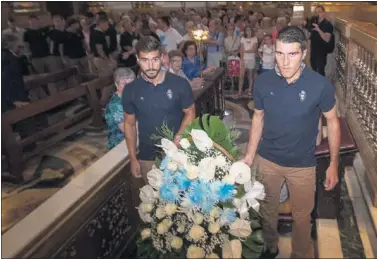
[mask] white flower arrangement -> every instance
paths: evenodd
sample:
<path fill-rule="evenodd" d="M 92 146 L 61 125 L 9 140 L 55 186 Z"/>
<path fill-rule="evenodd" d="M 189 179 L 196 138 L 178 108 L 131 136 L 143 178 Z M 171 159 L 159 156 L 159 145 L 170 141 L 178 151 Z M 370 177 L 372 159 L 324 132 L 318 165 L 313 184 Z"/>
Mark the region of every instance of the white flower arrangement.
<path fill-rule="evenodd" d="M 142 202 L 138 208 L 140 217 L 143 223 L 138 244 L 138 257 L 157 258 L 161 255 L 169 254 L 170 257 L 185 258 L 258 258 L 264 245 L 260 222 L 259 207 L 259 200 L 265 199 L 264 188 L 262 184 L 256 181 L 249 167 L 241 162 L 234 162 L 218 148 L 216 143 L 208 135 L 206 131 L 198 129 L 192 129 L 180 142 L 180 148 L 176 147 L 172 141 L 162 138 L 160 147 L 165 151 L 165 156 L 158 168 L 153 168 L 147 175 L 149 184 L 140 189 L 140 198 Z"/>

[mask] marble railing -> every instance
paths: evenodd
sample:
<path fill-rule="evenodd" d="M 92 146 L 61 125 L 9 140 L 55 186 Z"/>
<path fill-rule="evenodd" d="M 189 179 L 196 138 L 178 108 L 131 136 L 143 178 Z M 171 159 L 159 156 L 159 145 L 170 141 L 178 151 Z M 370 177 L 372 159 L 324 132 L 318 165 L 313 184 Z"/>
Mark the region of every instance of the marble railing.
<path fill-rule="evenodd" d="M 334 60 L 329 60 L 330 66 L 330 77 L 336 86 L 337 95 L 339 108 L 341 115 L 345 116 L 358 146 L 359 151 L 367 170 L 365 175 L 367 186 L 373 201 L 374 206 L 377 206 L 377 28 L 374 24 L 350 20 L 338 16 L 335 21 L 335 26 L 336 46 Z"/>
<path fill-rule="evenodd" d="M 139 217 L 135 208 L 130 181 L 131 174 L 129 168 L 128 152 L 124 140 L 80 174 L 72 179 L 69 183 L 14 226 L 5 232 L 2 236 L 2 258 L 134 258 L 135 247 L 134 242 L 139 223 Z M 223 69 L 219 68 L 212 74 L 206 77 L 204 87 L 194 92 L 197 114 L 208 113 L 222 115 L 224 108 L 223 83 Z"/>

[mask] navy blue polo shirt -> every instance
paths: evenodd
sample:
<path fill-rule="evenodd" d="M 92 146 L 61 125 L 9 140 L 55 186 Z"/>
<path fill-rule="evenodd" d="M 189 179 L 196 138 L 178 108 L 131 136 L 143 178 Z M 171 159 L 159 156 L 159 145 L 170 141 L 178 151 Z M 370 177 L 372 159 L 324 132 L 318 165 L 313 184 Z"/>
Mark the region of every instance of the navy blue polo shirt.
<path fill-rule="evenodd" d="M 299 79 L 292 84 L 288 84 L 285 79 L 281 77 L 273 70 L 262 74 L 255 80 L 254 89 L 254 101 L 255 109 L 264 111 L 264 126 L 258 152 L 260 156 L 281 166 L 288 167 L 310 167 L 316 165 L 315 152 L 318 129 L 318 124 L 321 112 L 327 112 L 333 108 L 335 104 L 335 91 L 334 87 L 326 78 L 306 67 L 305 66 Z"/>
<path fill-rule="evenodd" d="M 164 80 L 164 81 L 156 86 L 140 77 L 124 87 L 122 99 L 124 112 L 128 114 L 134 114 L 138 122 L 139 136 L 139 160 L 154 160 L 156 153 L 156 148 L 155 144 L 159 144 L 151 140 L 151 136 L 154 134 L 158 135 L 157 129 L 159 131 L 164 122 L 176 135 L 180 127 L 184 116 L 183 109 L 189 108 L 194 102 L 192 90 L 188 81 L 167 71 Z"/>

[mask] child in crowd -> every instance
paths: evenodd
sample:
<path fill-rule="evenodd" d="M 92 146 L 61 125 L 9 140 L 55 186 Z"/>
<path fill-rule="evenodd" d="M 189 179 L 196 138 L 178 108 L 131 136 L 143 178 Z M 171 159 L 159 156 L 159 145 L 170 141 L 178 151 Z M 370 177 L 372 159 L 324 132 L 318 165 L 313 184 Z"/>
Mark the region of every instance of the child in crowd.
<path fill-rule="evenodd" d="M 258 53 L 262 61 L 262 65 L 261 69 L 260 74 L 271 70 L 274 69 L 275 63 L 275 47 L 273 43 L 272 36 L 273 35 L 267 34 L 263 37 L 263 42 L 260 47 L 258 51 Z"/>

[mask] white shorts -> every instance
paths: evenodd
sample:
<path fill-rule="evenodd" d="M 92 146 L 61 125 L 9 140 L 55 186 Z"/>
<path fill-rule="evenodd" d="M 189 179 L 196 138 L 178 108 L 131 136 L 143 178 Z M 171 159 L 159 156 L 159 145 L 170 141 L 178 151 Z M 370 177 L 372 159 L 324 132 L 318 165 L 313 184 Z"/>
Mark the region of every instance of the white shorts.
<path fill-rule="evenodd" d="M 251 70 L 255 69 L 256 63 L 255 58 L 247 59 L 244 58 L 244 61 L 245 69 L 247 69 Z"/>

